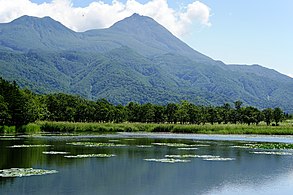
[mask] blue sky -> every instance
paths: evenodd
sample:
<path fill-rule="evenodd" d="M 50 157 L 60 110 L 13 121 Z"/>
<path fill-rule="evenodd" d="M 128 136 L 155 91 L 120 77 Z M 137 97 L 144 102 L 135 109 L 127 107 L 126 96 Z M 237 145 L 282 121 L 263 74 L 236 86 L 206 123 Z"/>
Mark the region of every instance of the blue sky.
<path fill-rule="evenodd" d="M 200 2 L 209 8 L 209 12 L 208 21 L 191 22 L 189 27 L 186 22 L 183 24 L 179 22 L 175 23 L 168 23 L 167 18 L 158 17 L 160 21 L 166 21 L 167 28 L 177 35 L 194 49 L 211 57 L 229 64 L 259 64 L 266 67 L 274 69 L 284 74 L 293 76 L 293 57 L 292 53 L 293 49 L 293 24 L 293 0 L 287 0 L 274 1 L 270 0 L 247 0 L 243 1 L 227 0 L 201 0 Z M 167 3 L 170 9 L 175 12 L 182 13 L 187 9 L 187 6 L 195 2 L 194 0 L 168 0 Z M 85 8 L 95 0 L 71 0 L 71 6 Z M 108 13 L 103 15 L 106 22 L 100 21 L 100 26 L 106 26 L 123 16 L 121 14 L 115 19 L 110 20 L 115 14 Z M 174 26 L 179 26 L 182 24 L 189 31 L 184 33 L 178 31 Z M 45 2 L 52 3 L 52 0 L 31 0 L 30 2 L 41 4 Z M 146 4 L 152 0 L 135 0 L 141 4 Z M 100 0 L 106 4 L 113 5 L 112 0 Z M 119 0 L 120 3 L 125 4 L 128 0 Z M 193 16 L 188 19 L 197 20 L 197 16 Z M 75 26 L 68 21 L 68 26 Z M 90 26 L 82 26 L 85 29 Z M 56 2 L 65 0 L 55 0 Z M 58 14 L 58 10 L 56 10 L 56 15 Z M 154 13 L 159 10 L 153 10 Z"/>

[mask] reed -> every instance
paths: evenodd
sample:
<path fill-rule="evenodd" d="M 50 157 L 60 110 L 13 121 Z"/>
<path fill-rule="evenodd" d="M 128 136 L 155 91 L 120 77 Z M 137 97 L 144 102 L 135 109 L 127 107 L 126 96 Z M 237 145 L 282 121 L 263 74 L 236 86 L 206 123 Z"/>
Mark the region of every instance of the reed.
<path fill-rule="evenodd" d="M 207 124 L 203 125 L 187 124 L 167 124 L 145 123 L 85 123 L 41 121 L 23 126 L 19 128 L 11 127 L 4 126 L 0 127 L 0 133 L 6 133 L 21 132 L 25 133 L 48 132 L 54 132 L 67 133 L 76 132 L 80 133 L 85 132 L 110 133 L 121 132 L 159 132 L 182 133 L 209 134 L 252 134 L 275 135 L 293 135 L 293 125 L 292 120 L 283 122 L 278 126 L 267 126 L 263 123 L 258 125 L 236 124 Z"/>

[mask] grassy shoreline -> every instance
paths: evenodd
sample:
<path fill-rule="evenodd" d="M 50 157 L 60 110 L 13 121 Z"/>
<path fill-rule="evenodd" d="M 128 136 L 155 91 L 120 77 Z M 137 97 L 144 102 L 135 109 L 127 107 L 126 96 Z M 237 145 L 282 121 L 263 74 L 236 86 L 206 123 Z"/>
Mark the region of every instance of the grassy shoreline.
<path fill-rule="evenodd" d="M 127 132 L 158 132 L 181 133 L 208 134 L 249 134 L 272 135 L 293 135 L 293 121 L 291 120 L 280 123 L 280 126 L 267 126 L 264 124 L 257 125 L 237 124 L 213 124 L 215 125 L 208 124 L 202 125 L 180 124 L 166 124 L 144 123 L 83 123 L 61 122 L 56 122 L 40 121 L 16 128 L 17 127 L 0 126 L 0 133 L 4 134 L 11 133 L 37 133 L 41 132 L 62 133 L 86 133 L 90 132 L 95 133 L 104 133 Z"/>

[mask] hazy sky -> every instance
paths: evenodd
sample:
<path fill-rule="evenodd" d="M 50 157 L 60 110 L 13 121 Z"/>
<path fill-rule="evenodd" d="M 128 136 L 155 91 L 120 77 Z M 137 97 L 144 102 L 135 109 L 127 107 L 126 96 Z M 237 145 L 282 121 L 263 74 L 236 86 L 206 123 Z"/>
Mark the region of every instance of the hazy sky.
<path fill-rule="evenodd" d="M 274 69 L 280 72 L 293 77 L 293 0 L 281 0 L 277 1 L 269 0 L 203 0 L 199 1 L 191 0 L 93 0 L 0 0 L 0 22 L 8 22 L 22 15 L 28 15 L 42 17 L 47 15 L 61 22 L 68 27 L 76 31 L 83 31 L 94 28 L 105 28 L 110 26 L 117 21 L 131 15 L 135 12 L 144 15 L 152 17 L 189 45 L 196 50 L 209 56 L 216 60 L 220 60 L 228 64 L 259 64 L 266 67 Z"/>

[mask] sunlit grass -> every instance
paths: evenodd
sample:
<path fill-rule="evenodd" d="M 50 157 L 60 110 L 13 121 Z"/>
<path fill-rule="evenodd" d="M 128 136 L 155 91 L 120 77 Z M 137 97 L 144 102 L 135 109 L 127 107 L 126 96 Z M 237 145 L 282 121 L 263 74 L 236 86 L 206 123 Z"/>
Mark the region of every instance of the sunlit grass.
<path fill-rule="evenodd" d="M 286 120 L 288 121 L 281 122 L 279 126 L 268 126 L 264 123 L 260 123 L 259 125 L 251 124 L 253 125 L 241 124 L 213 124 L 206 123 L 205 125 L 187 124 L 172 124 L 142 123 L 98 123 L 85 123 L 63 122 L 40 121 L 38 122 L 29 124 L 20 128 L 20 130 L 16 130 L 15 127 L 10 127 L 4 126 L 0 127 L 0 133 L 11 133 L 19 131 L 27 133 L 45 132 L 58 133 L 104 133 L 127 132 L 158 132 L 181 133 L 208 134 L 252 134 L 275 135 L 293 135 L 293 120 Z"/>

